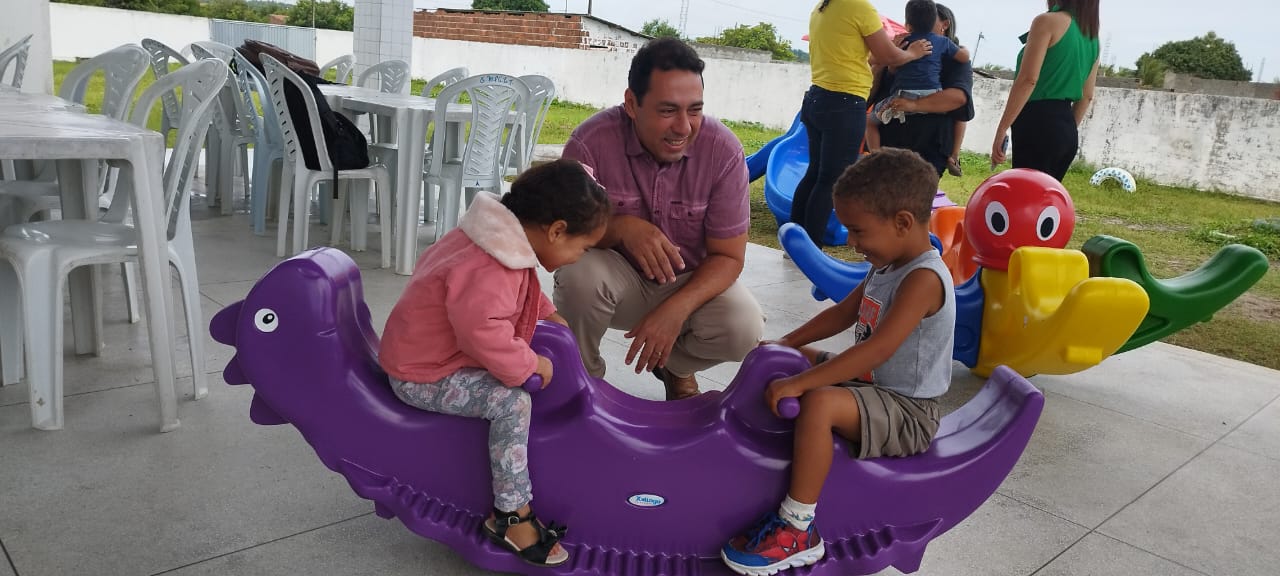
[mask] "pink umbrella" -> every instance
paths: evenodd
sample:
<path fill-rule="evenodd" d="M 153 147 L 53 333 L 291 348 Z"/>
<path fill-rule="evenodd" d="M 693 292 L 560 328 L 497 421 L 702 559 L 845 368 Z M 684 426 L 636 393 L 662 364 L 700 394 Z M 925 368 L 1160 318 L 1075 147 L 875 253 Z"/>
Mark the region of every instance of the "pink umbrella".
<path fill-rule="evenodd" d="M 903 25 L 885 16 L 881 15 L 880 18 L 886 31 L 892 38 L 900 34 L 905 34 L 908 32 Z M 801 41 L 809 41 L 809 35 L 806 34 L 801 37 Z"/>

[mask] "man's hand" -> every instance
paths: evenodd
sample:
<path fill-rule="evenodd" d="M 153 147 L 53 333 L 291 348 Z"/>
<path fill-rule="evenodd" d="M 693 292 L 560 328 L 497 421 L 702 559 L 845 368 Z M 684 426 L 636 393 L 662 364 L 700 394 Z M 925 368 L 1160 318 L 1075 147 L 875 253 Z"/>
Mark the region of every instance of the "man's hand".
<path fill-rule="evenodd" d="M 685 265 L 678 249 L 659 228 L 646 221 L 636 219 L 629 224 L 630 229 L 622 238 L 621 242 L 626 250 L 639 264 L 644 275 L 651 280 L 655 280 L 661 285 L 675 280 L 676 273 L 683 270 Z"/>
<path fill-rule="evenodd" d="M 542 388 L 544 389 L 548 386 L 552 379 L 554 370 L 551 361 L 544 356 L 538 355 L 537 358 L 537 366 L 534 373 L 538 375 L 542 378 Z"/>
<path fill-rule="evenodd" d="M 675 340 L 679 335 L 685 320 L 685 315 L 660 306 L 648 313 L 638 324 L 624 335 L 632 340 L 624 362 L 629 365 L 635 359 L 635 370 L 637 374 L 643 371 L 650 371 L 657 367 L 663 367 L 671 352 Z"/>
<path fill-rule="evenodd" d="M 778 404 L 783 398 L 793 397 L 797 398 L 803 395 L 805 390 L 798 385 L 792 377 L 788 377 L 775 380 L 768 385 L 765 392 L 765 400 L 771 412 L 776 416 L 782 418 L 778 411 Z"/>

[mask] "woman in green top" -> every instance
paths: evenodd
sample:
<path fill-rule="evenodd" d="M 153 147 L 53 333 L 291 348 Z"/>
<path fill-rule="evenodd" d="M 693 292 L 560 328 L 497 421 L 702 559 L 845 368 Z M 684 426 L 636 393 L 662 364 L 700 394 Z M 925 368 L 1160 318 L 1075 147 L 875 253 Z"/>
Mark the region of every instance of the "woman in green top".
<path fill-rule="evenodd" d="M 1038 169 L 1061 181 L 1078 150 L 1078 126 L 1092 100 L 1098 65 L 1099 0 L 1048 0 L 1049 11 L 1034 18 L 1029 32 L 1021 37 L 1024 47 L 1018 57 L 1018 70 L 995 135 L 991 155 L 993 166 L 1004 162 L 1006 132 L 1012 127 L 1013 167 Z"/>

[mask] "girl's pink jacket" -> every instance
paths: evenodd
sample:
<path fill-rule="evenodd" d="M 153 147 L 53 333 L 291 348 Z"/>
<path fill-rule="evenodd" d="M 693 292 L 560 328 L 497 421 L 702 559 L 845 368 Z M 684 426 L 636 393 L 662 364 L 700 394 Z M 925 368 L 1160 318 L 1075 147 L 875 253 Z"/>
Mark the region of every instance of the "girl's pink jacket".
<path fill-rule="evenodd" d="M 555 307 L 541 290 L 535 268 L 539 263 L 520 222 L 493 194 L 481 192 L 459 222 L 459 226 L 424 251 L 405 290 L 389 316 L 381 343 L 380 364 L 388 374 L 403 381 L 422 383 L 436 382 L 466 366 L 486 369 L 506 386 L 519 386 L 534 372 L 538 360 L 529 345 L 538 320 L 553 314 Z"/>

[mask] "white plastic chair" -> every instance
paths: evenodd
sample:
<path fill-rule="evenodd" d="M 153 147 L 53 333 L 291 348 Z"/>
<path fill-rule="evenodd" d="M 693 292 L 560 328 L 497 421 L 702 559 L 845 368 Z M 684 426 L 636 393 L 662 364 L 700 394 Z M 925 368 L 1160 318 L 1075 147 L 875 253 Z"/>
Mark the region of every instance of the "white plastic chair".
<path fill-rule="evenodd" d="M 0 52 L 0 85 L 9 86 L 16 90 L 21 89 L 29 52 L 30 42 L 33 35 L 29 34 Z M 15 179 L 15 166 L 12 160 L 0 159 L 0 179 Z M 10 80 L 6 82 L 4 78 L 11 67 L 13 71 Z"/>
<path fill-rule="evenodd" d="M 59 91 L 59 96 L 67 100 L 84 104 L 88 83 L 100 71 L 104 77 L 104 91 L 100 114 L 123 121 L 138 84 L 148 67 L 149 55 L 140 46 L 128 44 L 113 49 L 81 63 L 68 72 Z M 59 187 L 52 177 L 33 180 L 0 181 L 0 202 L 8 202 L 8 210 L 0 211 L 0 215 L 8 215 L 0 224 L 0 230 L 9 225 L 26 222 L 38 215 L 60 207 Z M 109 170 L 100 170 L 99 191 L 109 191 Z"/>
<path fill-rule="evenodd" d="M 445 71 L 427 81 L 420 93 L 421 96 L 430 98 L 436 87 L 444 88 L 453 84 L 470 76 L 468 67 L 457 67 Z"/>
<path fill-rule="evenodd" d="M 336 58 L 322 65 L 319 70 L 319 76 L 324 78 L 329 70 L 335 70 L 335 82 L 339 84 L 350 84 L 353 78 L 355 59 L 354 55 L 344 55 Z"/>
<path fill-rule="evenodd" d="M 235 72 L 244 94 L 251 99 L 255 93 L 262 110 L 255 134 L 251 188 L 251 217 L 255 235 L 264 235 L 267 215 L 267 209 L 273 190 L 290 189 L 291 183 L 283 181 L 285 156 L 283 139 L 266 78 L 259 70 L 237 53 L 235 60 Z M 281 165 L 280 178 L 275 180 L 276 186 L 271 186 L 277 163 Z"/>
<path fill-rule="evenodd" d="M 358 169 L 336 170 L 329 157 L 314 94 L 309 85 L 291 70 L 265 53 L 261 57 L 276 117 L 284 143 L 285 154 L 283 182 L 292 182 L 291 189 L 282 186 L 280 195 L 277 256 L 286 256 L 286 240 L 290 207 L 292 201 L 294 229 L 293 238 L 294 254 L 307 247 L 310 199 L 311 193 L 321 181 L 333 178 L 340 180 L 370 180 L 375 183 L 380 205 L 390 206 L 390 173 L 381 163 Z M 311 128 L 319 169 L 313 170 L 306 167 L 301 147 L 285 95 L 287 85 L 292 85 L 301 95 L 306 108 L 305 115 Z M 364 249 L 367 232 L 368 196 L 364 195 L 358 201 L 352 196 L 352 248 L 358 251 Z M 390 267 L 392 230 L 388 211 L 384 210 L 379 215 L 382 254 L 381 261 L 382 268 Z M 343 210 L 336 210 L 331 226 L 340 227 Z M 339 185 L 339 202 L 346 196 L 345 185 Z"/>
<path fill-rule="evenodd" d="M 378 89 L 384 93 L 403 93 L 409 81 L 409 64 L 402 60 L 387 60 L 370 67 L 361 73 L 356 84 L 358 86 L 367 86 L 370 80 L 376 76 Z"/>
<path fill-rule="evenodd" d="M 78 266 L 134 261 L 138 258 L 136 230 L 125 216 L 131 209 L 133 172 L 130 168 L 121 171 L 119 192 L 103 220 L 53 220 L 9 227 L 0 237 L 0 255 L 13 265 L 16 275 L 0 273 L 0 295 L 22 294 L 22 298 L 0 297 L 0 307 L 7 308 L 0 317 L 22 317 L 26 344 L 27 373 L 33 426 L 44 429 L 60 429 L 63 424 L 63 374 L 61 357 L 63 348 L 63 284 L 68 273 Z M 164 92 L 181 88 L 181 113 L 176 147 L 165 165 L 163 180 L 164 211 L 170 262 L 178 271 L 184 301 L 196 399 L 208 395 L 204 374 L 204 330 L 189 214 L 189 192 L 200 144 L 209 125 L 214 98 L 225 82 L 227 67 L 215 60 L 193 63 L 158 80 L 141 95 L 129 121 L 144 127 L 151 109 Z M 13 331 L 4 331 L 0 338 L 14 338 Z M 173 354 L 173 342 L 167 342 L 168 354 Z M 150 294 L 153 299 L 169 296 Z"/>
<path fill-rule="evenodd" d="M 209 40 L 194 42 L 189 46 L 194 60 L 203 58 L 196 49 L 200 47 L 206 54 L 211 54 L 225 63 L 231 60 L 236 51 L 233 47 L 216 41 Z"/>
<path fill-rule="evenodd" d="M 182 66 L 189 64 L 189 60 L 179 52 L 159 41 L 149 38 L 144 38 L 141 42 L 141 46 L 149 53 L 152 72 L 157 80 L 169 73 L 169 61 L 172 60 Z M 170 130 L 176 128 L 180 112 L 176 93 L 171 91 L 161 95 L 162 106 L 161 127 L 160 132 L 167 137 Z"/>
<path fill-rule="evenodd" d="M 525 107 L 523 121 L 517 127 L 519 131 L 518 138 L 511 139 L 516 146 L 511 155 L 510 168 L 517 174 L 529 168 L 542 126 L 556 93 L 554 84 L 549 78 L 539 75 L 526 75 L 519 78 L 529 87 L 530 97 Z"/>
<path fill-rule="evenodd" d="M 214 112 L 214 128 L 206 152 L 207 167 L 206 184 L 210 197 L 217 197 L 222 215 L 231 215 L 234 205 L 233 176 L 235 172 L 236 151 L 238 148 L 241 172 L 244 176 L 244 188 L 247 197 L 251 194 L 250 169 L 248 158 L 248 146 L 256 141 L 258 115 L 250 98 L 236 76 L 232 75 L 228 79 Z M 191 44 L 192 53 L 196 59 L 218 59 L 230 67 L 238 53 L 231 47 L 213 41 L 204 41 Z"/>
<path fill-rule="evenodd" d="M 518 131 L 505 129 L 510 125 L 520 125 L 529 95 L 529 90 L 519 78 L 503 74 L 482 74 L 458 82 L 444 89 L 437 97 L 429 167 L 423 175 L 430 195 L 430 187 L 439 186 L 439 211 L 435 231 L 436 241 L 458 224 L 464 191 L 469 205 L 477 190 L 488 190 L 499 194 L 510 152 L 512 134 Z M 453 129 L 446 126 L 447 106 L 467 94 L 472 107 L 471 120 L 460 128 L 468 135 L 460 158 L 447 158 L 446 134 Z"/>
<path fill-rule="evenodd" d="M 30 47 L 30 41 L 33 35 L 29 34 L 0 52 L 0 84 L 5 84 L 16 89 L 21 89 Z M 13 74 L 8 81 L 3 80 L 12 65 Z"/>

